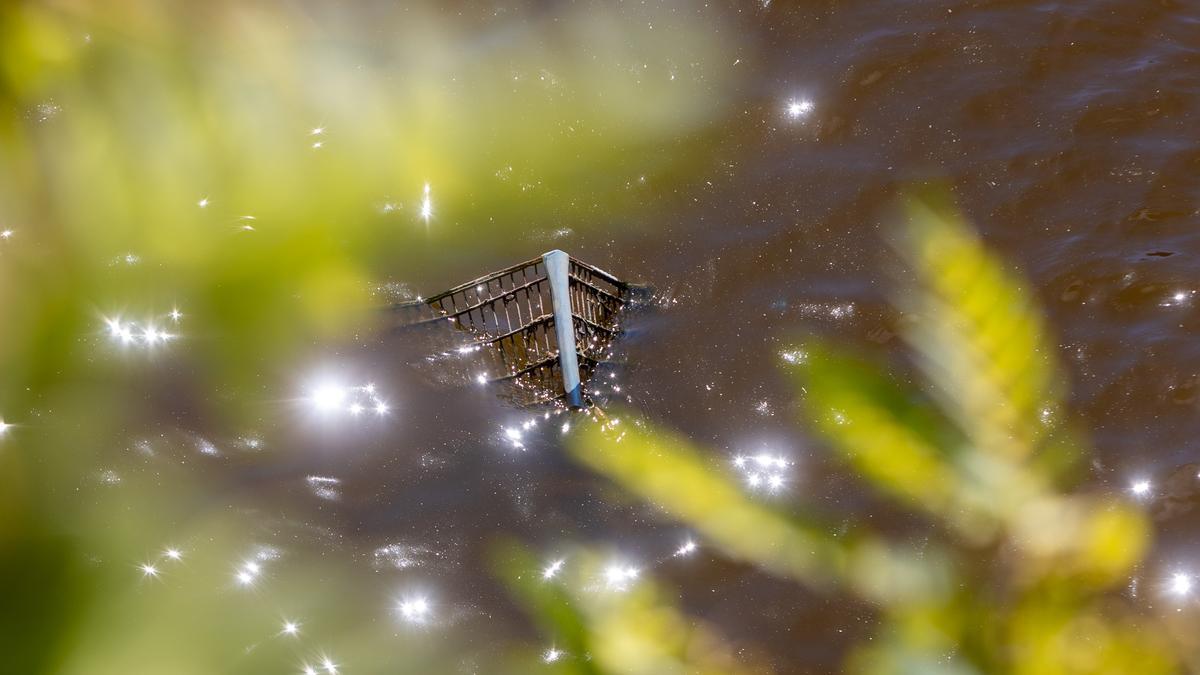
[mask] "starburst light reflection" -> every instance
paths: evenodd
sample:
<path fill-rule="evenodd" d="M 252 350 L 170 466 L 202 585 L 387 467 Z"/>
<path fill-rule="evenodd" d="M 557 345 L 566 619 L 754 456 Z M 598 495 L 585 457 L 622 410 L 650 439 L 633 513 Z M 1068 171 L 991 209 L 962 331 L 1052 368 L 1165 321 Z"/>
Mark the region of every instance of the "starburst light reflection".
<path fill-rule="evenodd" d="M 247 587 L 254 585 L 258 579 L 261 572 L 261 567 L 257 562 L 249 561 L 242 564 L 237 570 L 235 574 L 235 579 L 240 586 Z"/>
<path fill-rule="evenodd" d="M 1197 292 L 1193 290 L 1178 290 L 1171 293 L 1169 297 L 1160 302 L 1160 306 L 1165 307 L 1176 307 L 1189 305 L 1192 298 Z"/>
<path fill-rule="evenodd" d="M 787 363 L 794 364 L 804 363 L 807 358 L 807 354 L 803 350 L 795 349 L 785 350 L 780 352 L 780 358 Z"/>
<path fill-rule="evenodd" d="M 420 217 L 428 224 L 433 214 L 433 207 L 431 197 L 431 187 L 429 183 L 425 183 L 423 196 L 420 209 Z"/>
<path fill-rule="evenodd" d="M 340 499 L 341 495 L 339 487 L 341 482 L 337 477 L 310 475 L 305 480 L 310 489 L 315 496 L 324 500 L 333 501 Z"/>
<path fill-rule="evenodd" d="M 786 106 L 786 113 L 789 118 L 795 120 L 808 115 L 814 109 L 814 105 L 812 101 L 807 99 L 791 99 Z"/>
<path fill-rule="evenodd" d="M 633 582 L 637 580 L 640 574 L 640 570 L 632 566 L 618 563 L 609 565 L 604 571 L 604 577 L 605 585 L 609 590 L 620 591 L 627 590 Z"/>
<path fill-rule="evenodd" d="M 1152 487 L 1151 481 L 1144 479 L 1138 479 L 1131 484 L 1130 491 L 1135 497 L 1140 498 L 1146 497 L 1150 494 Z"/>
<path fill-rule="evenodd" d="M 502 431 L 505 439 L 514 449 L 522 450 L 526 448 L 523 441 L 524 434 L 522 429 L 514 426 L 515 427 L 504 427 Z"/>
<path fill-rule="evenodd" d="M 1182 572 L 1176 572 L 1171 576 L 1167 585 L 1167 589 L 1170 595 L 1179 598 L 1189 597 L 1194 589 L 1194 581 L 1192 575 Z"/>
<path fill-rule="evenodd" d="M 310 397 L 311 402 L 318 412 L 330 412 L 339 408 L 346 396 L 346 389 L 337 385 L 327 384 L 318 387 L 313 391 Z"/>
<path fill-rule="evenodd" d="M 174 340 L 178 336 L 173 333 L 159 328 L 153 323 L 148 321 L 141 324 L 125 321 L 119 317 L 107 317 L 104 319 L 107 329 L 107 333 L 111 340 L 123 346 L 131 345 L 145 347 L 154 347 Z"/>
<path fill-rule="evenodd" d="M 431 607 L 429 601 L 424 597 L 414 597 L 403 600 L 398 604 L 397 609 L 398 613 L 403 620 L 412 624 L 424 624 L 429 620 L 431 612 Z"/>
<path fill-rule="evenodd" d="M 157 344 L 158 342 L 167 340 L 170 336 L 166 333 L 159 330 L 154 325 L 147 325 L 143 330 L 142 336 L 143 342 L 149 345 Z"/>
<path fill-rule="evenodd" d="M 542 570 L 542 580 L 551 580 L 559 574 L 565 564 L 565 560 L 561 559 L 558 559 L 553 561 Z"/>
<path fill-rule="evenodd" d="M 733 466 L 742 473 L 748 487 L 755 489 L 764 489 L 772 494 L 781 491 L 787 484 L 787 472 L 793 464 L 785 457 L 764 452 L 753 455 L 738 454 L 732 459 Z"/>
<path fill-rule="evenodd" d="M 332 417 L 345 413 L 357 419 L 369 411 L 376 417 L 386 417 L 391 411 L 389 404 L 378 395 L 376 385 L 371 383 L 359 386 L 347 386 L 334 382 L 326 381 L 311 388 L 305 400 L 313 411 L 323 417 Z"/>

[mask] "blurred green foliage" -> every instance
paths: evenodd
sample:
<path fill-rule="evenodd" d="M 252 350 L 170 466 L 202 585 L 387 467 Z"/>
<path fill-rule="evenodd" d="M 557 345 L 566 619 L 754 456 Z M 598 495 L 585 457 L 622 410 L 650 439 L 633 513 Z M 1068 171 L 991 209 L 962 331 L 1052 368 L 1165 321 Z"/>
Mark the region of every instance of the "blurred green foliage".
<path fill-rule="evenodd" d="M 280 530 L 274 503 L 267 507 L 168 450 L 202 433 L 228 439 L 247 429 L 286 429 L 277 403 L 297 390 L 302 372 L 344 344 L 378 329 L 378 311 L 406 281 L 473 277 L 481 260 L 519 259 L 558 228 L 612 227 L 642 199 L 630 186 L 638 176 L 666 176 L 711 151 L 704 132 L 729 104 L 734 49 L 719 26 L 660 7 L 567 6 L 551 12 L 537 3 L 510 16 L 434 2 L 352 4 L 226 0 L 47 0 L 0 3 L 0 231 L 13 231 L 0 241 L 0 411 L 12 427 L 0 442 L 0 573 L 4 581 L 0 670 L 23 673 L 259 673 L 301 666 L 278 642 L 246 645 L 247 636 L 276 630 L 280 618 L 230 588 L 231 564 L 257 541 L 245 521 Z M 434 645 L 414 637 L 397 638 L 387 621 L 364 621 L 356 606 L 384 612 L 350 562 L 304 561 L 302 574 L 271 579 L 274 593 L 326 620 L 323 640 L 363 673 L 392 667 L 398 659 L 378 644 L 398 645 L 411 672 L 433 672 Z M 111 345 L 105 334 L 105 317 L 161 320 L 175 306 L 184 314 L 172 346 L 148 354 Z M 161 579 L 140 578 L 137 567 L 171 540 L 187 547 L 192 589 L 164 569 Z M 268 439 L 252 464 L 287 464 Z M 430 186 L 434 215 L 419 216 L 424 185 Z M 158 455 L 130 448 L 139 437 L 153 440 Z M 119 460 L 110 486 L 97 474 Z M 670 15 L 672 31 L 648 32 Z"/>
<path fill-rule="evenodd" d="M 291 645 L 247 638 L 279 624 L 278 608 L 230 594 L 230 563 L 256 543 L 231 514 L 251 504 L 210 498 L 204 477 L 181 463 L 157 462 L 110 493 L 96 481 L 97 459 L 165 426 L 223 431 L 274 422 L 264 402 L 294 388 L 294 369 L 320 345 L 349 339 L 370 327 L 382 282 L 443 271 L 451 280 L 497 250 L 526 256 L 528 232 L 542 228 L 610 226 L 640 200 L 628 186 L 635 175 L 668 175 L 711 151 L 704 132 L 731 102 L 732 64 L 751 48 L 729 43 L 721 27 L 653 5 L 615 10 L 593 3 L 546 14 L 542 24 L 487 30 L 489 19 L 447 13 L 440 3 L 357 8 L 309 3 L 57 0 L 0 3 L 0 228 L 14 231 L 0 246 L 0 409 L 15 426 L 0 445 L 0 649 L 5 673 L 261 673 L 298 665 Z M 879 607 L 880 632 L 853 653 L 846 667 L 859 672 L 966 673 L 1170 672 L 1177 660 L 1159 636 L 1136 626 L 1112 593 L 1146 551 L 1148 528 L 1141 515 L 1124 504 L 1070 490 L 1070 470 L 1082 446 L 1061 420 L 1060 377 L 1032 299 L 946 207 L 913 202 L 907 234 L 897 241 L 919 281 L 897 304 L 915 318 L 907 333 L 924 385 L 914 391 L 873 366 L 815 341 L 797 377 L 806 389 L 806 417 L 848 466 L 897 505 L 918 511 L 940 535 L 919 550 L 864 528 L 837 536 L 816 517 L 801 518 L 748 497 L 687 440 L 627 414 L 605 418 L 572 442 L 574 456 L 692 526 L 726 555 L 807 585 L 852 593 Z M 571 658 L 547 666 L 536 652 L 513 654 L 496 669 L 638 674 L 763 672 L 766 665 L 738 658 L 711 628 L 682 613 L 661 585 L 643 579 L 621 594 L 595 594 L 596 558 L 583 550 L 564 584 L 539 584 L 535 563 L 515 546 L 498 550 L 498 572 Z M 387 621 L 363 621 L 357 610 L 380 602 L 351 561 L 311 560 L 271 571 L 273 587 L 293 610 L 321 618 L 324 638 L 360 672 L 445 672 L 446 655 L 420 636 L 399 638 Z M 107 349 L 102 317 L 160 315 L 179 304 L 188 318 L 177 350 L 142 360 Z M 187 547 L 187 584 L 174 567 L 142 579 L 135 566 L 168 539 Z M 416 215 L 424 184 L 430 184 L 436 213 L 429 223 Z M 671 32 L 642 30 L 668 14 Z M 284 529 L 266 513 L 263 528 Z"/>
<path fill-rule="evenodd" d="M 651 580 L 640 580 L 620 592 L 604 591 L 606 561 L 594 552 L 583 548 L 571 554 L 573 564 L 551 584 L 538 573 L 538 561 L 519 545 L 510 543 L 495 547 L 495 567 L 500 578 L 506 581 L 518 600 L 528 607 L 544 632 L 555 637 L 554 648 L 561 650 L 565 657 L 548 663 L 543 651 L 512 660 L 508 668 L 515 674 L 547 669 L 552 673 L 595 675 L 603 673 L 625 673 L 641 675 L 734 675 L 762 671 L 745 662 L 711 627 L 681 613 L 666 590 Z"/>
<path fill-rule="evenodd" d="M 696 134 L 726 106 L 728 46 L 715 28 L 676 16 L 669 36 L 630 40 L 631 26 L 659 17 L 593 7 L 565 10 L 534 26 L 514 23 L 493 33 L 432 3 L 356 10 L 299 4 L 125 0 L 103 4 L 64 0 L 0 5 L 0 222 L 17 230 L 0 275 L 0 307 L 13 334 L 0 345 L 0 362 L 13 365 L 15 383 L 87 369 L 74 343 L 106 312 L 154 312 L 179 301 L 208 332 L 188 345 L 195 361 L 206 365 L 199 390 L 251 388 L 262 371 L 263 355 L 278 369 L 314 342 L 353 335 L 368 324 L 376 286 L 402 271 L 409 280 L 443 267 L 447 280 L 478 273 L 473 259 L 504 249 L 526 257 L 529 233 L 542 229 L 610 227 L 638 198 L 626 188 L 630 179 L 684 165 L 708 150 Z M 428 224 L 418 216 L 423 185 L 431 184 L 435 216 Z M 705 77 L 668 79 L 670 65 L 703 70 Z M 233 419 L 245 415 L 236 395 L 216 412 Z M 139 266 L 113 264 L 129 252 L 139 256 Z M 638 74 L 649 63 L 662 72 Z"/>
<path fill-rule="evenodd" d="M 1171 644 L 1114 596 L 1147 551 L 1149 527 L 1144 515 L 1124 502 L 1070 489 L 1070 465 L 1082 453 L 1081 442 L 1062 421 L 1061 380 L 1034 301 L 1015 276 L 1005 271 L 958 215 L 935 193 L 910 200 L 897 248 L 915 273 L 915 282 L 896 296 L 896 304 L 906 312 L 905 338 L 916 357 L 921 387 L 908 386 L 884 369 L 815 339 L 802 347 L 795 375 L 806 419 L 854 472 L 899 507 L 921 512 L 933 534 L 918 550 L 861 526 L 847 536 L 814 518 L 805 522 L 750 497 L 686 439 L 629 414 L 604 416 L 570 444 L 576 458 L 689 525 L 727 556 L 816 587 L 836 586 L 875 605 L 880 617 L 876 636 L 852 649 L 845 669 L 865 673 L 1173 673 L 1179 664 Z M 617 656 L 603 673 L 640 673 L 638 661 Z M 642 619 L 632 610 L 619 620 L 633 627 Z M 581 611 L 587 631 L 599 628 Z M 575 598 L 579 607 L 595 600 Z"/>

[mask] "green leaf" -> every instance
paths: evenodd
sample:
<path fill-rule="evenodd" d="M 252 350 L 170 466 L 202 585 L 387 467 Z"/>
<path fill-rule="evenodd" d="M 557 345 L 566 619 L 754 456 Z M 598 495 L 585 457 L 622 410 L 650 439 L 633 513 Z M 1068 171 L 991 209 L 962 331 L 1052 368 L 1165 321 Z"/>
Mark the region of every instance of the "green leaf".
<path fill-rule="evenodd" d="M 978 450 L 1014 460 L 1025 460 L 1035 452 L 1047 431 L 1042 412 L 1058 408 L 1061 379 L 1036 305 L 1015 276 L 1007 272 L 953 210 L 931 206 L 929 201 L 908 200 L 909 226 L 898 248 L 915 270 L 919 284 L 898 301 L 918 318 L 906 330 L 905 337 L 918 354 L 920 367 L 930 382 L 930 390 Z"/>
<path fill-rule="evenodd" d="M 825 584 L 834 572 L 844 567 L 846 555 L 843 545 L 823 529 L 782 514 L 751 499 L 684 437 L 661 430 L 652 431 L 642 428 L 645 424 L 613 421 L 590 426 L 572 440 L 568 449 L 581 461 L 693 527 L 730 557 L 761 565 L 777 574 L 794 577 L 811 584 Z"/>
<path fill-rule="evenodd" d="M 891 494 L 934 514 L 942 514 L 955 509 L 961 478 L 949 460 L 963 439 L 946 431 L 945 420 L 939 420 L 935 411 L 920 403 L 916 392 L 906 391 L 884 377 L 877 368 L 833 352 L 819 343 L 811 343 L 804 350 L 808 357 L 799 371 L 808 394 L 804 399 L 810 419 L 850 464 L 868 480 Z"/>

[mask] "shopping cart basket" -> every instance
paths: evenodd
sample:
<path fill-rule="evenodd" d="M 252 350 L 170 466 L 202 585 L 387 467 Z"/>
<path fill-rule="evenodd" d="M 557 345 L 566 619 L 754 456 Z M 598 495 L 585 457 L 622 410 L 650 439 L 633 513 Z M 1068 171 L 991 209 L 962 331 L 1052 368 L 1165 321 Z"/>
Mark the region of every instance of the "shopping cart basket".
<path fill-rule="evenodd" d="M 407 326 L 443 322 L 472 335 L 474 344 L 458 351 L 479 351 L 488 371 L 478 376 L 479 381 L 507 387 L 510 399 L 525 406 L 561 402 L 575 408 L 584 406 L 586 384 L 598 366 L 611 358 L 614 341 L 619 333 L 622 310 L 630 303 L 631 286 L 602 270 L 575 259 L 556 249 L 539 257 L 487 275 L 425 299 L 398 305 L 397 309 L 431 308 L 434 315 L 407 322 Z"/>

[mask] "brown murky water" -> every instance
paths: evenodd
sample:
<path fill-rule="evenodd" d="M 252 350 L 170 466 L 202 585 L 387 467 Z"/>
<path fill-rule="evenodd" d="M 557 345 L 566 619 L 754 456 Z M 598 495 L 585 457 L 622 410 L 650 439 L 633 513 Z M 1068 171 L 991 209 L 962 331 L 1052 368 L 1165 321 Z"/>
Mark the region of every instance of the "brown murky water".
<path fill-rule="evenodd" d="M 920 532 L 831 461 L 794 418 L 795 391 L 778 369 L 788 339 L 816 331 L 856 345 L 889 345 L 895 316 L 888 306 L 887 208 L 901 186 L 913 181 L 944 179 L 988 242 L 1031 279 L 1051 319 L 1071 380 L 1074 410 L 1084 417 L 1098 452 L 1084 479 L 1114 494 L 1149 479 L 1160 539 L 1146 566 L 1146 575 L 1195 555 L 1200 388 L 1198 201 L 1200 197 L 1200 4 L 1165 0 L 1048 2 L 752 2 L 729 14 L 725 37 L 746 50 L 735 65 L 736 95 L 718 121 L 695 133 L 700 158 L 664 171 L 662 158 L 631 155 L 623 162 L 630 199 L 638 203 L 632 221 L 577 228 L 550 215 L 530 226 L 525 251 L 429 247 L 423 272 L 396 268 L 394 278 L 425 294 L 556 247 L 627 279 L 652 283 L 669 302 L 633 320 L 622 364 L 610 379 L 633 408 L 706 444 L 735 480 L 732 456 L 767 449 L 795 460 L 786 491 L 769 498 L 788 510 L 820 510 L 844 524 L 866 519 Z M 782 673 L 828 671 L 839 665 L 847 645 L 873 628 L 873 610 L 842 597 L 819 595 L 705 551 L 676 562 L 671 555 L 689 535 L 683 526 L 636 502 L 614 499 L 609 485 L 563 458 L 559 418 L 522 435 L 522 449 L 505 433 L 531 417 L 504 407 L 471 382 L 469 369 L 435 384 L 421 361 L 423 351 L 394 336 L 345 348 L 343 358 L 392 392 L 396 411 L 390 430 L 327 435 L 309 430 L 288 442 L 303 448 L 289 464 L 228 470 L 235 491 L 263 493 L 263 537 L 305 555 L 349 555 L 380 575 L 381 588 L 411 577 L 438 589 L 444 605 L 455 606 L 466 650 L 478 657 L 531 630 L 487 571 L 486 544 L 497 536 L 515 536 L 550 558 L 566 542 L 590 542 L 611 548 L 675 585 L 687 610 L 717 625 L 741 650 L 762 655 Z M 482 39 L 526 20 L 520 14 L 478 26 Z M 812 109 L 790 113 L 790 101 L 811 101 Z"/>

